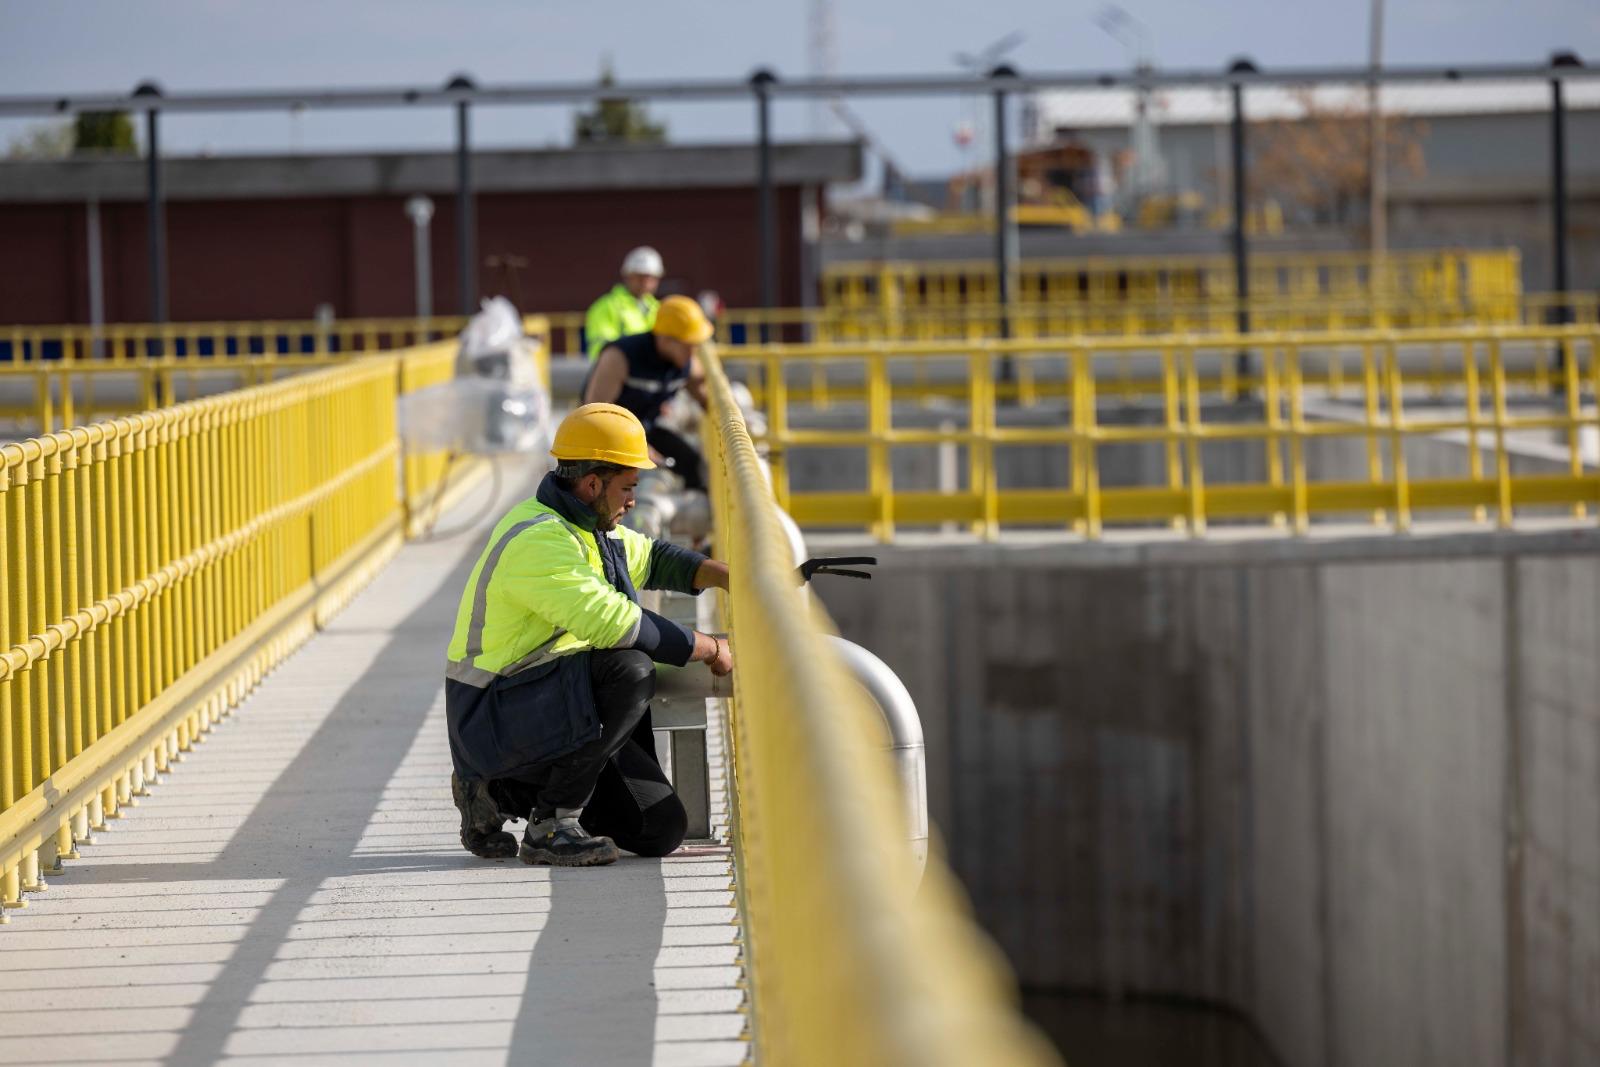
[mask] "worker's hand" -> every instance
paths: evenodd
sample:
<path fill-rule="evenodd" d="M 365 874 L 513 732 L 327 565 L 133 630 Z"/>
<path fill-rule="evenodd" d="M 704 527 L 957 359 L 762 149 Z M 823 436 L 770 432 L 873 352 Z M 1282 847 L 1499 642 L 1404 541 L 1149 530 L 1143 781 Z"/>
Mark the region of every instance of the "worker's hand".
<path fill-rule="evenodd" d="M 696 645 L 693 658 L 697 661 L 706 663 L 713 674 L 719 676 L 725 676 L 732 672 L 733 664 L 727 638 L 696 632 Z"/>
<path fill-rule="evenodd" d="M 713 674 L 720 677 L 730 675 L 733 670 L 733 661 L 728 641 L 725 637 L 717 638 L 717 655 L 707 664 Z"/>

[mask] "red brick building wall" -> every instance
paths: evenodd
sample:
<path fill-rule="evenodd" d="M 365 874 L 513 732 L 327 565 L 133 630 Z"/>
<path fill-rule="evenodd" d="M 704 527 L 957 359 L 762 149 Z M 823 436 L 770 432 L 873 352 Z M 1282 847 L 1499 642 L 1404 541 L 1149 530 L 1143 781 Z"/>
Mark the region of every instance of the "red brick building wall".
<path fill-rule="evenodd" d="M 359 196 L 270 199 L 169 201 L 167 207 L 169 313 L 173 321 L 309 319 L 319 303 L 331 303 L 338 318 L 411 315 L 414 311 L 411 223 L 403 211 L 404 197 Z M 669 288 L 719 290 L 730 307 L 760 304 L 756 193 L 753 188 L 634 191 L 494 193 L 476 197 L 480 290 L 514 296 L 505 273 L 482 265 L 487 257 L 509 253 L 529 261 L 516 279 L 525 311 L 580 310 L 613 283 L 623 254 L 637 244 L 652 244 L 664 254 Z M 0 203 L 0 325 L 89 321 L 86 209 L 82 203 Z M 137 322 L 149 319 L 145 211 L 142 203 L 114 202 L 100 205 L 106 321 Z M 789 185 L 778 189 L 779 302 L 790 307 L 801 303 L 801 188 Z M 458 310 L 454 197 L 435 197 L 436 211 L 431 228 L 434 310 L 446 314 Z"/>

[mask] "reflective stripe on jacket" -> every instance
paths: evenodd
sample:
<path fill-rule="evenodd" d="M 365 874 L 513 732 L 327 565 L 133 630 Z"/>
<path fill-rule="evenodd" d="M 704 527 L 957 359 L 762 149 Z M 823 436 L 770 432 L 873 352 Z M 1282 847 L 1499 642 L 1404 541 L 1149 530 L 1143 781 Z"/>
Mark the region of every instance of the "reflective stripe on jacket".
<path fill-rule="evenodd" d="M 589 306 L 585 321 L 585 346 L 589 359 L 594 360 L 606 345 L 624 336 L 649 332 L 654 323 L 659 304 L 655 296 L 648 294 L 641 299 L 633 296 L 623 284 L 619 283 Z"/>

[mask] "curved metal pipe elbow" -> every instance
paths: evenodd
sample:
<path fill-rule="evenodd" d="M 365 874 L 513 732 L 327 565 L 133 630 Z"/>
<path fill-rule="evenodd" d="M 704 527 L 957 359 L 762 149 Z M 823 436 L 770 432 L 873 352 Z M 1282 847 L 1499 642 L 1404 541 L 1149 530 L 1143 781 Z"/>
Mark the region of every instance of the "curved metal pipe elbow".
<path fill-rule="evenodd" d="M 890 737 L 890 755 L 899 781 L 901 805 L 908 828 L 908 837 L 919 875 L 925 869 L 929 835 L 927 800 L 925 739 L 918 712 L 909 692 L 892 669 L 873 653 L 841 637 L 829 635 L 829 640 L 859 683 L 878 706 Z"/>
<path fill-rule="evenodd" d="M 808 559 L 808 551 L 803 534 L 798 525 L 786 511 L 780 507 L 774 507 L 789 543 L 793 560 L 793 565 L 797 568 Z"/>

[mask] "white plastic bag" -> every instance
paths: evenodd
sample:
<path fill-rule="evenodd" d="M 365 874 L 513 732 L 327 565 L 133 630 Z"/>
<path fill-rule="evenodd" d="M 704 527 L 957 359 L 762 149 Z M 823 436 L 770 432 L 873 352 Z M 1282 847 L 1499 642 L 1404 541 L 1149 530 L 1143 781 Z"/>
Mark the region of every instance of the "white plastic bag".
<path fill-rule="evenodd" d="M 549 399 L 538 379 L 535 342 L 523 335 L 520 314 L 504 296 L 483 300 L 483 310 L 472 318 L 460 338 L 454 379 L 401 397 L 400 411 L 402 435 L 408 448 L 418 451 L 447 450 L 460 453 L 543 453 L 551 440 Z"/>

